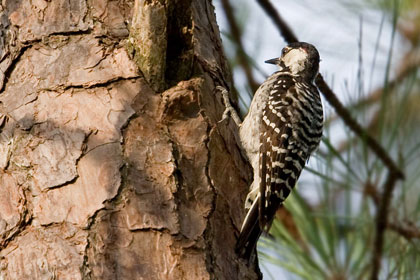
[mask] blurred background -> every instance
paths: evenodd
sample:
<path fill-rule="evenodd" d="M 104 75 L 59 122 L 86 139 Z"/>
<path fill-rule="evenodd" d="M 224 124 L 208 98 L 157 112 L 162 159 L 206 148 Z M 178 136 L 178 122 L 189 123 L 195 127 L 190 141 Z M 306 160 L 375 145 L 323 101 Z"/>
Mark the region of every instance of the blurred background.
<path fill-rule="evenodd" d="M 395 180 L 386 195 L 385 189 L 391 172 L 367 143 L 365 137 L 356 135 L 324 97 L 325 126 L 323 140 L 319 149 L 311 158 L 291 196 L 286 201 L 268 236 L 261 238 L 258 245 L 260 264 L 265 279 L 375 279 L 372 272 L 375 255 L 382 260 L 376 279 L 420 279 L 420 72 L 420 0 L 271 0 L 270 2 L 297 37 L 316 46 L 321 56 L 320 73 L 350 114 L 385 150 L 405 176 L 405 180 Z M 281 49 L 287 44 L 280 32 L 257 0 L 214 0 L 214 4 L 225 50 L 234 77 L 234 89 L 242 115 L 246 113 L 256 88 L 277 69 L 273 65 L 263 64 L 265 60 L 280 56 Z M 383 233 L 382 250 L 378 251 L 377 225 L 381 211 L 387 213 L 387 223 Z"/>

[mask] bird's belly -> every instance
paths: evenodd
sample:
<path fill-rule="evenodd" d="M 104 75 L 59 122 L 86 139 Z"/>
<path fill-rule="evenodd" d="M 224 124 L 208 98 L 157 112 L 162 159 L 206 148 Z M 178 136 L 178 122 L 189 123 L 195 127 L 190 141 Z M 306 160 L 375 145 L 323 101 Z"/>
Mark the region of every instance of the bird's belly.
<path fill-rule="evenodd" d="M 241 143 L 243 148 L 246 152 L 251 164 L 254 169 L 258 167 L 258 160 L 260 143 L 259 138 L 260 140 L 259 134 L 260 116 L 254 116 L 255 118 L 250 117 L 245 119 L 241 126 L 239 131 L 240 135 Z"/>

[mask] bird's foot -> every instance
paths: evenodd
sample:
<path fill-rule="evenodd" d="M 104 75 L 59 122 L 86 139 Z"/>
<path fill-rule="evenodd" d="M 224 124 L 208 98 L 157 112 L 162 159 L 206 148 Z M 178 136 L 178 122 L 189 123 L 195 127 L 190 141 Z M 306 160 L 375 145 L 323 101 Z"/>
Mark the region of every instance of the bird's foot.
<path fill-rule="evenodd" d="M 224 114 L 223 112 L 222 119 L 218 122 L 220 123 L 227 119 L 228 119 L 229 115 L 230 115 L 238 127 L 241 123 L 242 122 L 238 114 L 233 106 L 231 105 L 229 97 L 229 93 L 225 88 L 221 86 L 217 86 L 216 89 L 221 92 L 223 100 L 225 107 Z"/>

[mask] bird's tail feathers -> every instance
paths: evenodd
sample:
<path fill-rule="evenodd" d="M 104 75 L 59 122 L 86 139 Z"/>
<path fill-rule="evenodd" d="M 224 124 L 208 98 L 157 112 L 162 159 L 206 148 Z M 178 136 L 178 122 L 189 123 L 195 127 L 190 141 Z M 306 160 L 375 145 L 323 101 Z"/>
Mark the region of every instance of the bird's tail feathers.
<path fill-rule="evenodd" d="M 238 239 L 237 243 L 236 248 L 237 253 L 243 258 L 251 262 L 251 257 L 256 256 L 256 245 L 259 238 L 262 232 L 259 222 L 259 206 L 258 208 L 259 200 L 259 196 L 254 201 L 249 211 L 248 212 L 242 225 L 241 232 Z"/>

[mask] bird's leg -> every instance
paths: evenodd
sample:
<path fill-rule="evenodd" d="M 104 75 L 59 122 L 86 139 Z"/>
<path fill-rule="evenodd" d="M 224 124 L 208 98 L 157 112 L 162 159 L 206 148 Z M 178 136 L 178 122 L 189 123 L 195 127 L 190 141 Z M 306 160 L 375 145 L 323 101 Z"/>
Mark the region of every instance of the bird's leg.
<path fill-rule="evenodd" d="M 219 122 L 219 123 L 223 121 L 228 118 L 229 113 L 230 115 L 238 127 L 240 126 L 242 122 L 238 114 L 233 106 L 231 105 L 229 97 L 229 93 L 225 88 L 221 86 L 217 86 L 216 89 L 220 91 L 222 95 L 224 104 L 225 104 L 225 110 L 223 114 L 222 118 Z"/>
<path fill-rule="evenodd" d="M 220 123 L 224 121 L 229 119 L 229 114 L 234 121 L 236 125 L 235 131 L 237 129 L 234 133 L 235 138 L 237 146 L 238 147 L 243 158 L 252 166 L 248 154 L 243 145 L 243 141 L 241 140 L 239 130 L 241 129 L 242 121 L 234 107 L 231 105 L 229 97 L 229 93 L 226 88 L 217 85 L 216 90 L 220 91 L 222 95 L 224 106 L 225 104 L 225 109 L 222 118 L 218 123 Z"/>

